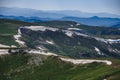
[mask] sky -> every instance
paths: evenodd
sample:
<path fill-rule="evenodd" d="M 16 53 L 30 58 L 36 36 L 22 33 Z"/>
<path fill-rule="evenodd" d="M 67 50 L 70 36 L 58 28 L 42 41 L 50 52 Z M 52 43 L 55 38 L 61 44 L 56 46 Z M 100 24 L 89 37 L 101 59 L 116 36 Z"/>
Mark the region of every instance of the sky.
<path fill-rule="evenodd" d="M 13 7 L 26 8 L 30 8 L 40 10 L 78 10 L 83 12 L 96 13 L 101 13 L 103 12 L 116 14 L 120 15 L 120 7 L 119 9 L 120 0 L 0 0 L 0 7 Z"/>

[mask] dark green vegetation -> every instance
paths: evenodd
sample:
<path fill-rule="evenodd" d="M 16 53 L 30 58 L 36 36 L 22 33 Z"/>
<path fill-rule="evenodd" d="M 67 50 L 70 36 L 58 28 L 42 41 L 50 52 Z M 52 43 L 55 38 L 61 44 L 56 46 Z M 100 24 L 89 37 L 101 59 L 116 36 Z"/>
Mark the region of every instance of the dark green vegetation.
<path fill-rule="evenodd" d="M 61 61 L 58 57 L 50 56 L 36 55 L 32 54 L 28 54 L 22 55 L 24 54 L 19 54 L 15 55 L 11 54 L 12 55 L 0 55 L 0 80 L 101 80 L 105 79 L 112 80 L 119 80 L 120 78 L 120 60 L 110 59 L 109 60 L 113 61 L 113 64 L 110 66 L 100 63 L 95 63 L 83 65 L 73 65 L 73 64 Z M 28 43 L 26 44 L 30 47 L 35 48 L 35 46 L 40 44 L 39 41 L 51 40 L 52 39 L 55 43 L 57 45 L 41 44 L 44 46 L 50 50 L 50 51 L 65 55 L 69 54 L 70 57 L 74 57 L 76 58 L 84 56 L 87 56 L 87 58 L 99 57 L 100 59 L 100 56 L 94 55 L 97 53 L 92 49 L 94 49 L 90 42 L 95 46 L 106 52 L 106 44 L 100 43 L 93 39 L 89 39 L 89 37 L 86 41 L 86 38 L 82 37 L 77 38 L 75 34 L 73 39 L 60 32 L 55 32 L 56 34 L 50 31 L 42 32 L 36 32 L 32 31 L 26 35 L 22 35 L 23 37 L 22 39 Z M 19 21 L 4 19 L 0 19 L 0 44 L 11 45 L 18 45 L 14 40 L 13 35 L 17 34 L 17 29 L 21 26 L 38 25 L 42 25 L 60 28 L 65 30 L 68 26 L 69 28 L 71 24 L 75 27 L 83 29 L 85 32 L 91 35 L 103 37 L 108 38 L 119 38 L 120 36 L 119 32 L 117 28 L 91 27 L 83 25 L 78 26 L 77 27 L 75 22 L 67 21 L 55 21 L 36 23 L 31 23 Z M 111 46 L 115 48 L 118 47 L 119 50 L 119 46 L 115 44 L 115 45 Z M 81 55 L 78 56 L 76 53 L 78 53 L 79 51 Z M 112 54 L 114 53 L 108 53 L 110 54 L 109 56 L 114 56 L 116 55 L 110 55 Z M 32 33 L 31 37 L 28 36 Z M 37 40 L 39 35 L 39 40 Z M 86 54 L 81 54 L 81 53 L 85 53 Z M 78 42 L 81 41 L 81 43 Z"/>
<path fill-rule="evenodd" d="M 17 33 L 17 29 L 21 26 L 26 26 L 24 25 L 28 26 L 26 25 L 30 26 L 28 25 L 34 25 L 34 24 L 20 21 L 13 20 L 5 19 L 0 19 L 0 43 L 7 45 L 18 45 L 14 40 L 13 35 L 16 35 Z"/>
<path fill-rule="evenodd" d="M 40 25 L 53 27 L 57 28 L 55 27 L 65 29 L 69 27 L 79 28 L 82 29 L 89 34 L 96 36 L 102 37 L 105 38 L 120 38 L 120 32 L 119 28 L 108 27 L 104 27 L 90 26 L 79 24 L 81 25 L 76 25 L 77 23 L 76 22 L 68 21 L 47 21 L 43 22 L 39 22 L 38 25 Z M 74 26 L 69 26 L 72 25 Z"/>
<path fill-rule="evenodd" d="M 0 42 L 1 44 L 10 45 L 8 46 L 13 45 L 18 45 L 14 40 L 13 36 L 11 35 L 0 35 Z"/>
<path fill-rule="evenodd" d="M 69 56 L 71 57 L 80 58 L 85 57 L 89 58 L 102 57 L 115 57 L 119 58 L 120 53 L 110 52 L 108 51 L 108 47 L 111 48 L 120 50 L 119 44 L 109 45 L 103 43 L 91 38 L 87 38 L 80 36 L 75 35 L 71 38 L 67 36 L 63 33 L 61 31 L 55 32 L 49 31 L 41 32 L 37 32 L 29 31 L 28 33 L 24 33 L 22 36 L 24 37 L 22 39 L 26 42 L 29 47 L 35 48 L 35 46 L 40 45 L 42 45 L 51 51 L 55 53 L 56 53 Z M 83 32 L 92 36 L 102 37 L 107 38 L 119 38 L 120 36 L 120 32 L 118 28 L 114 28 L 98 27 L 94 27 L 82 25 L 75 25 L 77 24 L 76 22 L 68 21 L 49 21 L 37 23 L 31 23 L 20 21 L 4 19 L 0 19 L 0 43 L 8 45 L 18 45 L 15 41 L 13 37 L 13 35 L 17 34 L 17 29 L 21 26 L 39 25 L 49 26 L 52 27 L 62 29 L 66 29 L 70 27 L 78 28 L 82 29 Z M 98 55 L 99 54 L 95 51 L 94 47 L 96 47 L 100 49 L 106 55 L 102 56 Z M 44 43 L 45 40 L 53 40 L 51 41 L 55 42 L 55 45 L 44 44 Z M 42 42 L 44 42 L 40 43 L 40 40 Z M 26 32 L 28 31 L 23 31 Z M 74 26 L 71 26 L 72 25 Z"/>
<path fill-rule="evenodd" d="M 95 39 L 95 38 L 80 36 L 75 34 L 74 33 L 72 37 L 67 36 L 62 30 L 56 31 L 55 32 L 53 31 L 48 30 L 44 31 L 35 31 L 24 28 L 23 29 L 22 27 L 21 32 L 22 30 L 23 40 L 28 44 L 26 45 L 32 48 L 36 48 L 36 47 L 41 45 L 45 47 L 50 51 L 57 54 L 64 55 L 76 58 L 94 58 L 98 57 L 96 58 L 107 57 L 116 58 L 120 58 L 120 53 L 116 51 L 116 52 L 112 50 L 116 49 L 120 50 L 120 46 L 119 48 L 120 43 L 114 44 L 105 43 Z M 55 42 L 53 43 L 55 44 L 50 44 L 46 43 L 46 40 L 51 41 Z M 99 54 L 95 49 L 96 46 L 99 50 L 100 48 L 101 53 Z M 109 50 L 111 49 L 112 51 Z"/>
<path fill-rule="evenodd" d="M 104 65 L 106 64 L 99 63 L 95 63 L 83 65 L 73 65 L 73 64 L 61 61 L 58 57 L 48 56 L 50 57 L 46 56 L 29 54 L 22 55 L 18 54 L 20 55 L 2 55 L 0 58 L 0 80 L 102 80 L 106 78 L 109 78 L 108 80 L 119 80 L 120 70 L 118 66 L 120 66 L 120 64 L 117 64 L 120 62 L 119 60 L 115 61 L 116 63 L 114 65 L 110 66 Z M 113 79 L 110 77 L 114 77 L 114 79 Z M 113 76 L 110 75 L 114 74 L 113 75 Z"/>

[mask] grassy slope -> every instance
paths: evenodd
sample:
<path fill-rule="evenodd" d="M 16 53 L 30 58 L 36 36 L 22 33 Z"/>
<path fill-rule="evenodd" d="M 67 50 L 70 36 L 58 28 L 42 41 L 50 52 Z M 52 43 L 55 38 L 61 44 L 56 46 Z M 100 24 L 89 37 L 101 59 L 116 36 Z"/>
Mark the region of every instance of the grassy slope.
<path fill-rule="evenodd" d="M 5 55 L 0 57 L 0 79 L 3 80 L 101 80 L 105 78 L 105 77 L 112 78 L 111 74 L 114 74 L 114 76 L 112 77 L 119 75 L 120 73 L 120 69 L 118 67 L 114 68 L 113 66 L 109 66 L 99 63 L 95 63 L 84 65 L 75 66 L 75 65 L 68 63 L 63 62 L 56 57 L 48 57 L 40 55 L 31 55 L 27 54 L 25 55 Z M 29 63 L 31 62 L 34 64 L 26 64 Z M 116 77 L 117 78 L 116 80 L 120 79 L 118 78 L 120 77 Z M 116 79 L 112 79 L 110 80 L 114 80 Z M 116 72 L 118 74 L 115 74 Z M 110 75 L 111 77 L 109 77 Z"/>
<path fill-rule="evenodd" d="M 7 45 L 16 45 L 18 44 L 14 41 L 13 36 L 13 35 L 17 34 L 17 28 L 21 26 L 28 25 L 32 25 L 34 24 L 20 21 L 5 19 L 0 19 L 0 43 Z"/>
<path fill-rule="evenodd" d="M 76 25 L 76 23 L 75 22 L 67 21 L 53 21 L 47 22 L 35 23 L 31 23 L 20 21 L 5 19 L 0 19 L 0 43 L 8 45 L 17 45 L 17 44 L 13 39 L 13 35 L 17 34 L 17 28 L 21 26 L 25 26 L 28 25 L 26 26 L 33 25 L 40 25 L 51 26 L 61 28 L 69 27 L 72 23 L 72 25 Z M 107 30 L 108 32 L 108 28 L 103 28 L 105 27 L 100 28 L 98 27 L 94 27 L 92 28 L 88 26 L 81 25 L 76 27 L 81 27 L 79 28 L 83 29 L 89 33 L 93 34 L 97 34 L 98 37 L 98 34 L 100 37 L 109 38 L 119 38 L 120 36 L 118 35 L 108 35 L 110 36 L 106 35 L 108 36 L 104 35 L 101 35 L 103 36 L 99 35 L 99 33 L 100 35 L 102 31 L 106 31 Z M 116 31 L 116 29 L 113 29 L 113 31 Z M 110 32 L 112 29 L 109 29 Z M 93 30 L 94 28 L 94 32 Z"/>
<path fill-rule="evenodd" d="M 118 28 L 103 27 L 92 26 L 82 25 L 76 26 L 77 23 L 76 22 L 68 21 L 45 21 L 47 22 L 42 22 L 36 23 L 39 25 L 48 26 L 60 28 L 66 28 L 71 26 L 72 27 L 71 25 L 73 25 L 73 27 L 81 28 L 82 29 L 88 33 L 90 34 L 99 37 L 97 36 L 104 38 L 114 38 L 112 39 L 120 38 L 120 33 L 118 29 Z"/>
<path fill-rule="evenodd" d="M 49 57 L 48 58 L 48 59 L 42 62 L 45 64 L 36 66 L 34 65 L 28 65 L 27 63 L 31 57 L 34 57 L 34 55 L 30 56 L 31 55 L 7 55 L 5 56 L 0 56 L 0 80 L 100 80 L 104 77 L 106 77 L 110 80 L 118 80 L 120 77 L 119 78 L 120 73 L 118 68 L 120 67 L 120 66 L 117 66 L 117 68 L 114 68 L 106 65 L 100 64 L 95 64 L 97 63 L 85 65 L 79 66 L 74 66 L 71 64 L 65 63 L 60 61 L 55 58 Z M 29 25 L 33 25 L 35 24 L 27 23 L 25 22 L 12 20 L 0 19 L 0 43 L 8 45 L 17 45 L 17 44 L 13 39 L 13 35 L 17 34 L 17 28 L 20 26 Z M 69 26 L 69 22 L 68 24 L 65 23 L 66 26 Z M 60 27 L 65 25 L 61 25 L 57 27 Z M 120 61 L 114 61 L 118 63 Z M 59 22 L 55 23 L 58 24 L 58 23 Z M 42 57 L 40 56 L 39 56 L 40 58 Z M 74 22 L 73 24 L 75 24 Z"/>

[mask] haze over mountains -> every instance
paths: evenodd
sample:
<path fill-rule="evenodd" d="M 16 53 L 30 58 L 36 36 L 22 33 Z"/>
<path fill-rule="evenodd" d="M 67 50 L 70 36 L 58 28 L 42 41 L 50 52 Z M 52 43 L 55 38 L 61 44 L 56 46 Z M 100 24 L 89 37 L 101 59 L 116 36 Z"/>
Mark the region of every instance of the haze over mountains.
<path fill-rule="evenodd" d="M 58 20 L 62 20 L 73 21 L 78 22 L 78 23 L 87 25 L 92 26 L 99 26 L 114 27 L 120 27 L 120 18 L 119 20 L 120 16 L 120 15 L 111 14 L 107 13 L 87 13 L 74 10 L 70 10 L 56 11 L 52 10 L 54 11 L 46 11 L 38 10 L 23 8 L 14 8 L 0 7 L 0 18 L 5 18 L 19 20 L 29 22 L 38 22 L 43 21 Z"/>
<path fill-rule="evenodd" d="M 120 18 L 120 15 L 113 14 L 107 13 L 91 13 L 83 12 L 75 10 L 68 10 L 54 11 L 56 10 L 50 11 L 45 11 L 32 9 L 24 8 L 17 8 L 13 7 L 15 8 L 0 7 L 0 11 L 1 13 L 0 14 L 3 15 L 9 15 L 20 16 L 24 16 L 29 17 L 34 15 L 35 16 L 43 18 L 61 18 L 67 16 L 82 17 L 90 17 L 94 16 L 103 17 L 107 17 L 116 18 Z"/>

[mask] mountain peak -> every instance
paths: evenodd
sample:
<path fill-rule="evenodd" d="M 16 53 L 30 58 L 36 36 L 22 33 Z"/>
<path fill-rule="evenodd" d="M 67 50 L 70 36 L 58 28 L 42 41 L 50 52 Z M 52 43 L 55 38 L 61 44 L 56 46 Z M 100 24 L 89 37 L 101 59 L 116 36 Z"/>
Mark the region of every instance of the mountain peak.
<path fill-rule="evenodd" d="M 96 19 L 100 18 L 98 16 L 94 16 L 90 18 Z"/>

